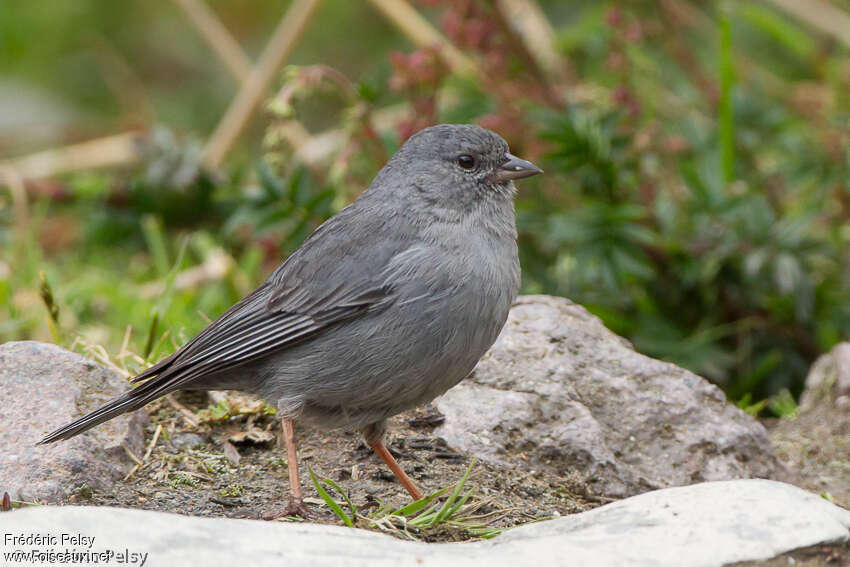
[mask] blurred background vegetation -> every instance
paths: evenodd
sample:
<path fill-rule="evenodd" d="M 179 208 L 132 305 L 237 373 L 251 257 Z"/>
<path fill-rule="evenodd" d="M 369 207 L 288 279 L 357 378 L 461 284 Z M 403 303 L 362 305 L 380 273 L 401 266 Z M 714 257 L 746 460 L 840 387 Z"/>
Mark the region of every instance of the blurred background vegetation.
<path fill-rule="evenodd" d="M 788 413 L 813 358 L 850 335 L 850 2 L 833 0 L 647 1 L 548 0 L 292 0 L 198 0 L 101 2 L 93 0 L 6 0 L 0 23 L 0 340 L 45 339 L 135 368 L 171 351 L 259 283 L 310 231 L 356 196 L 406 137 L 433 122 L 474 122 L 495 130 L 509 141 L 513 152 L 541 164 L 547 175 L 523 182 L 517 204 L 524 292 L 563 295 L 583 304 L 644 353 L 683 365 L 723 386 L 730 398 L 752 409 Z M 270 71 L 268 84 L 258 78 L 264 61 Z"/>

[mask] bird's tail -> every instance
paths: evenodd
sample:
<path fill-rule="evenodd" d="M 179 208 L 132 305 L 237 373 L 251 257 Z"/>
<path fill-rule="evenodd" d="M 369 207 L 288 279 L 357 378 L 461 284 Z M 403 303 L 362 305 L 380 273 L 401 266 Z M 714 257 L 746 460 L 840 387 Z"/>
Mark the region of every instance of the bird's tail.
<path fill-rule="evenodd" d="M 52 432 L 43 438 L 38 444 L 47 444 L 55 441 L 68 439 L 88 430 L 118 415 L 141 408 L 141 407 L 173 390 L 168 384 L 156 379 L 153 379 L 136 388 L 129 391 L 90 413 Z"/>

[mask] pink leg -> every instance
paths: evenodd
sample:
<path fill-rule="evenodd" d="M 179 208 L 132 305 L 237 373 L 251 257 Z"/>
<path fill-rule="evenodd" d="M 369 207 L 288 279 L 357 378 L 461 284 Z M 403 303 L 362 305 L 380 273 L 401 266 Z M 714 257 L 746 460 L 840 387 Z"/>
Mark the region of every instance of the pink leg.
<path fill-rule="evenodd" d="M 370 446 L 381 458 L 405 488 L 413 499 L 416 500 L 423 498 L 422 492 L 418 489 L 410 478 L 403 470 L 381 440 L 370 443 Z"/>
<path fill-rule="evenodd" d="M 290 495 L 289 506 L 282 512 L 274 512 L 263 515 L 263 518 L 269 520 L 284 516 L 296 516 L 304 518 L 309 517 L 309 511 L 303 502 L 297 459 L 297 452 L 293 420 L 282 419 L 284 439 L 286 446 L 290 488 Z"/>

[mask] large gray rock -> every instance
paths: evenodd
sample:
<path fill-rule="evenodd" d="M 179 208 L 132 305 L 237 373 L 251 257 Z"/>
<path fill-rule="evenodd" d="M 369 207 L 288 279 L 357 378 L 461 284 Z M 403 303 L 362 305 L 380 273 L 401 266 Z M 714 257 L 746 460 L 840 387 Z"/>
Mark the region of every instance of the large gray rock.
<path fill-rule="evenodd" d="M 0 514 L 0 533 L 25 536 L 32 534 L 56 537 L 56 542 L 44 545 L 8 542 L 1 547 L 5 555 L 19 550 L 68 549 L 72 551 L 112 552 L 111 563 L 121 554 L 125 563 L 152 565 L 197 565 L 229 567 L 247 562 L 259 566 L 400 566 L 485 565 L 492 567 L 523 565 L 709 567 L 740 561 L 766 559 L 791 550 L 823 543 L 847 541 L 850 513 L 796 487 L 771 481 L 752 480 L 700 484 L 648 493 L 565 518 L 518 527 L 486 542 L 429 544 L 406 541 L 363 530 L 324 525 L 190 517 L 156 512 L 110 508 L 78 507 L 37 507 Z M 61 540 L 62 535 L 86 537 L 72 544 Z"/>
<path fill-rule="evenodd" d="M 620 498 L 655 488 L 715 480 L 770 476 L 777 465 L 766 432 L 758 422 L 728 403 L 722 391 L 704 379 L 682 368 L 636 353 L 628 343 L 604 327 L 600 320 L 569 300 L 545 296 L 520 296 L 497 342 L 479 364 L 472 375 L 436 401 L 437 408 L 445 415 L 445 422 L 436 432 L 452 446 L 494 463 L 549 470 L 558 474 L 583 473 L 594 493 Z"/>
<path fill-rule="evenodd" d="M 841 505 L 850 506 L 850 444 L 847 439 L 850 434 L 850 357 L 850 343 L 845 342 L 837 345 L 829 352 L 819 357 L 812 366 L 806 380 L 806 387 L 802 395 L 798 414 L 780 419 L 771 430 L 771 438 L 779 460 L 785 466 L 778 478 L 827 495 Z"/>
<path fill-rule="evenodd" d="M 846 410 L 850 407 L 850 342 L 844 342 L 837 345 L 829 352 L 819 357 L 811 367 L 806 379 L 805 389 L 801 398 L 800 409 L 803 413 L 809 411 L 822 403 L 830 404 L 836 408 Z"/>
<path fill-rule="evenodd" d="M 94 409 L 127 389 L 129 385 L 122 377 L 84 357 L 67 351 L 57 346 L 35 342 L 11 342 L 0 345 L 0 459 L 0 496 L 6 490 L 14 500 L 58 502 L 85 485 L 98 490 L 107 490 L 114 480 L 122 478 L 132 464 L 123 446 L 140 456 L 144 449 L 143 429 L 148 416 L 142 411 L 116 418 L 71 440 L 44 446 L 35 445 L 46 433 Z"/>

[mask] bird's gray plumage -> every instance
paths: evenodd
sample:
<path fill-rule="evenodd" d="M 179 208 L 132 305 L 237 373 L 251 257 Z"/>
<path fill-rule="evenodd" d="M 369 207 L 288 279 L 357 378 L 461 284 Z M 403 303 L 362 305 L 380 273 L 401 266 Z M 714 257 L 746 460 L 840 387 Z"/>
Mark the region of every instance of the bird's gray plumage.
<path fill-rule="evenodd" d="M 492 132 L 470 125 L 439 125 L 415 134 L 390 160 L 363 194 L 316 230 L 259 288 L 240 301 L 175 353 L 135 377 L 141 385 L 89 415 L 48 435 L 42 442 L 68 438 L 121 413 L 135 409 L 171 391 L 183 389 L 234 389 L 256 393 L 278 406 L 283 417 L 304 420 L 321 426 L 355 428 L 380 436 L 385 418 L 433 399 L 464 378 L 497 337 L 519 288 L 520 275 L 514 218 L 512 176 L 499 169 L 509 159 L 535 167 L 509 155 L 506 142 Z M 459 155 L 473 156 L 476 167 L 467 169 L 457 164 Z"/>

